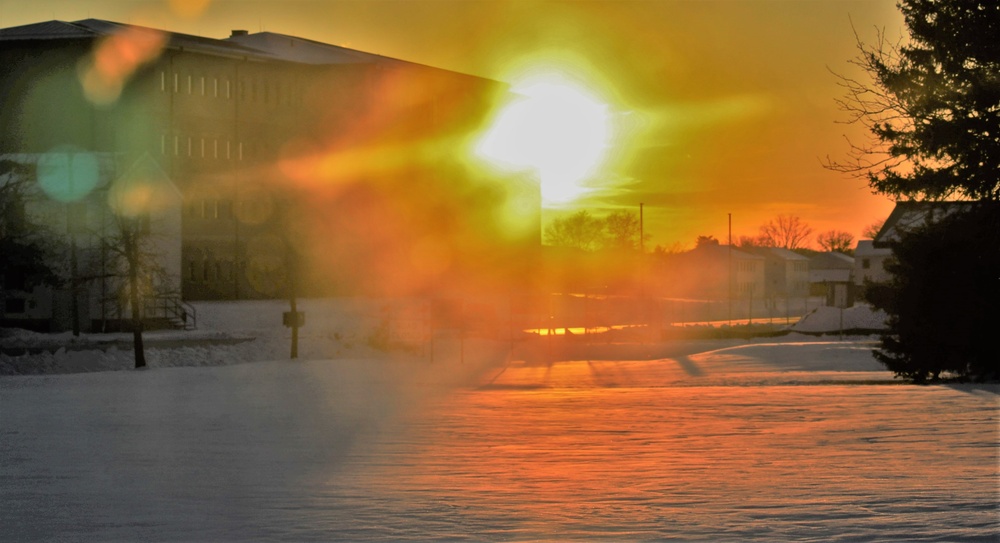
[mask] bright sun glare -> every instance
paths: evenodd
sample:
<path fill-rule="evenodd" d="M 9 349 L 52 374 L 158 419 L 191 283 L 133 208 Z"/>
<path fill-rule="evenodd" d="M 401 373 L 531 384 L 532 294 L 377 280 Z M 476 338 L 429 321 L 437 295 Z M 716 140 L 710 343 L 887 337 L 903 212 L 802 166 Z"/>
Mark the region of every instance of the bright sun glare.
<path fill-rule="evenodd" d="M 482 156 L 507 167 L 535 169 L 540 179 L 542 198 L 546 204 L 556 205 L 569 203 L 588 192 L 583 182 L 595 172 L 604 159 L 611 134 L 608 106 L 582 87 L 565 79 L 552 75 L 534 79 L 515 85 L 512 90 L 516 97 L 502 109 L 493 124 L 478 145 L 477 151 Z"/>

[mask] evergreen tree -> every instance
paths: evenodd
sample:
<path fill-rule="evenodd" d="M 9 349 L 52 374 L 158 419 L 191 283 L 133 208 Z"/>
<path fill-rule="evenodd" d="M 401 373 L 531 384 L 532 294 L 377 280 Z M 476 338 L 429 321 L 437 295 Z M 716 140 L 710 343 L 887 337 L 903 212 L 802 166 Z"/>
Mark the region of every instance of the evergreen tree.
<path fill-rule="evenodd" d="M 874 189 L 883 194 L 911 199 L 940 199 L 958 197 L 979 200 L 1000 200 L 1000 39 L 1000 2 L 989 0 L 904 0 L 899 5 L 909 32 L 909 40 L 899 45 L 890 45 L 881 33 L 873 47 L 859 42 L 860 55 L 852 63 L 868 72 L 875 85 L 842 76 L 841 81 L 848 94 L 839 104 L 852 116 L 851 120 L 865 123 L 875 138 L 874 145 L 854 145 L 848 162 L 831 164 L 831 168 L 866 176 Z"/>
<path fill-rule="evenodd" d="M 29 166 L 8 160 L 1 160 L 0 165 L 0 301 L 6 298 L 6 293 L 13 290 L 31 290 L 34 286 L 44 284 L 56 284 L 59 278 L 52 266 L 53 245 L 45 229 L 30 223 L 27 216 L 26 209 L 29 185 L 32 181 L 32 170 Z"/>
<path fill-rule="evenodd" d="M 866 297 L 889 314 L 889 327 L 875 356 L 897 375 L 920 382 L 948 373 L 982 379 L 999 377 L 991 333 L 1000 291 L 1000 53 L 1000 3 L 989 0 L 902 0 L 900 4 L 910 39 L 891 46 L 881 33 L 874 47 L 859 43 L 861 54 L 853 63 L 867 71 L 875 84 L 842 77 L 847 96 L 840 105 L 869 129 L 875 140 L 869 145 L 853 145 L 849 162 L 831 164 L 830 168 L 865 176 L 875 191 L 898 198 L 931 201 L 956 198 L 971 201 L 963 210 L 919 228 L 899 231 L 899 239 L 892 242 L 895 259 L 886 266 L 893 279 L 886 285 L 872 285 Z"/>
<path fill-rule="evenodd" d="M 919 382 L 936 379 L 944 372 L 980 380 L 1000 378 L 1000 362 L 997 358 L 995 343 L 996 310 L 1000 305 L 1000 203 L 980 204 L 965 212 L 952 214 L 941 220 L 911 231 L 892 245 L 894 257 L 886 266 L 893 278 L 889 284 L 870 285 L 866 295 L 873 304 L 890 314 L 890 332 L 883 336 L 881 348 L 874 355 L 897 375 Z"/>

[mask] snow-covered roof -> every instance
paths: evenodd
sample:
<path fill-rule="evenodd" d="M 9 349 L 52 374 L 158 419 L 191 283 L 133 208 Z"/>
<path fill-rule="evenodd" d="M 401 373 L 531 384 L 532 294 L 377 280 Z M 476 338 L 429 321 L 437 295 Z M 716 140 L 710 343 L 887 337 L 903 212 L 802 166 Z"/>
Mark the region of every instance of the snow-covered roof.
<path fill-rule="evenodd" d="M 854 257 L 835 251 L 830 251 L 816 254 L 809 258 L 810 262 L 810 270 L 843 269 L 849 269 L 853 267 L 854 263 Z"/>
<path fill-rule="evenodd" d="M 894 208 L 873 241 L 876 247 L 885 247 L 888 243 L 898 240 L 901 231 L 921 227 L 944 218 L 958 211 L 966 211 L 972 208 L 975 202 L 962 201 L 920 202 L 912 201 L 896 202 Z"/>
<path fill-rule="evenodd" d="M 807 261 L 808 258 L 793 251 L 778 247 L 755 247 L 748 250 L 754 253 L 768 258 L 790 261 Z"/>
<path fill-rule="evenodd" d="M 373 64 L 415 67 L 483 81 L 492 81 L 484 78 L 338 46 L 294 36 L 270 32 L 261 32 L 253 34 L 235 32 L 223 40 L 92 18 L 71 22 L 56 20 L 0 29 L 0 41 L 80 39 L 96 39 L 117 34 L 127 29 L 165 34 L 168 38 L 166 48 L 215 55 L 264 60 L 273 60 L 314 65 Z"/>
<path fill-rule="evenodd" d="M 861 257 L 878 256 L 886 256 L 892 253 L 891 249 L 882 247 L 876 247 L 873 242 L 873 240 L 859 240 L 855 252 L 855 258 Z"/>
<path fill-rule="evenodd" d="M 41 40 L 82 39 L 96 39 L 117 34 L 127 29 L 167 34 L 168 38 L 167 49 L 181 49 L 209 54 L 274 59 L 267 53 L 238 43 L 174 32 L 169 32 L 152 28 L 97 19 L 85 19 L 72 22 L 65 22 L 56 20 L 0 29 L 0 41 Z"/>

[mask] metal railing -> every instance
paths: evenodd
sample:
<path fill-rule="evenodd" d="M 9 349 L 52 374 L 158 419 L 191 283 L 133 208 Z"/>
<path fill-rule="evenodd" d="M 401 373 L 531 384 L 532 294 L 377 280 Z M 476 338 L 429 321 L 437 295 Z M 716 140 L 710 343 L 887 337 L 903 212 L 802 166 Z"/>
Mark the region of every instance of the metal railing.
<path fill-rule="evenodd" d="M 158 318 L 167 320 L 180 328 L 187 330 L 197 329 L 197 313 L 194 307 L 183 301 L 178 296 L 156 296 L 145 300 L 143 312 L 145 318 Z"/>

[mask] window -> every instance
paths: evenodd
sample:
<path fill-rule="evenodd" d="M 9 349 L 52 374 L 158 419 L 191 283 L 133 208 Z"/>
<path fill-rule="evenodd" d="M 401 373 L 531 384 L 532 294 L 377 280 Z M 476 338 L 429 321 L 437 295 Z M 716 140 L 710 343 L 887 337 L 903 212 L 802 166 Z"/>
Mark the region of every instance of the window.
<path fill-rule="evenodd" d="M 192 137 L 188 136 L 187 139 L 187 156 L 191 157 L 192 155 Z"/>
<path fill-rule="evenodd" d="M 3 277 L 4 285 L 8 290 L 26 290 L 27 284 L 27 276 L 23 270 L 8 270 Z"/>
<path fill-rule="evenodd" d="M 221 279 L 222 277 L 222 266 L 221 262 L 216 262 L 215 265 L 215 277 L 217 281 Z"/>
<path fill-rule="evenodd" d="M 204 138 L 200 138 L 200 154 L 201 158 L 205 158 L 205 140 Z"/>
<path fill-rule="evenodd" d="M 199 85 L 200 91 L 200 95 L 204 96 L 205 94 L 206 87 L 205 86 L 205 78 L 204 76 L 200 76 L 200 81 Z"/>
<path fill-rule="evenodd" d="M 226 99 L 231 99 L 231 89 L 230 82 L 227 78 L 225 81 L 225 95 Z"/>
<path fill-rule="evenodd" d="M 197 281 L 196 266 L 196 264 L 193 260 L 189 262 L 189 278 L 191 282 Z"/>
<path fill-rule="evenodd" d="M 213 142 L 213 158 L 218 159 L 218 139 L 214 139 Z"/>
<path fill-rule="evenodd" d="M 25 313 L 26 309 L 26 300 L 21 298 L 9 298 L 5 300 L 5 313 Z"/>
<path fill-rule="evenodd" d="M 176 71 L 173 74 L 173 92 L 176 93 L 179 91 L 179 75 Z"/>
<path fill-rule="evenodd" d="M 175 134 L 174 139 L 174 155 L 177 156 L 179 155 L 179 136 Z"/>
<path fill-rule="evenodd" d="M 871 265 L 870 259 L 866 258 L 862 259 L 862 268 L 865 269 L 870 269 Z"/>
<path fill-rule="evenodd" d="M 192 77 L 191 75 L 187 75 L 187 93 L 190 94 L 192 93 Z"/>
<path fill-rule="evenodd" d="M 166 75 L 165 71 L 160 70 L 160 88 L 161 92 L 165 92 L 166 90 Z"/>
<path fill-rule="evenodd" d="M 167 151 L 166 150 L 166 136 L 165 134 L 161 134 L 161 153 L 162 155 L 166 155 Z"/>
<path fill-rule="evenodd" d="M 210 268 L 209 266 L 209 262 L 207 259 L 203 261 L 203 281 L 207 282 L 209 279 L 210 274 L 209 272 Z"/>
<path fill-rule="evenodd" d="M 231 159 L 231 141 L 227 139 L 226 144 L 226 160 Z"/>
<path fill-rule="evenodd" d="M 213 79 L 213 97 L 218 99 L 219 91 L 218 78 L 216 77 L 214 78 Z"/>
<path fill-rule="evenodd" d="M 238 146 L 238 160 L 243 160 L 243 143 L 239 141 Z"/>

